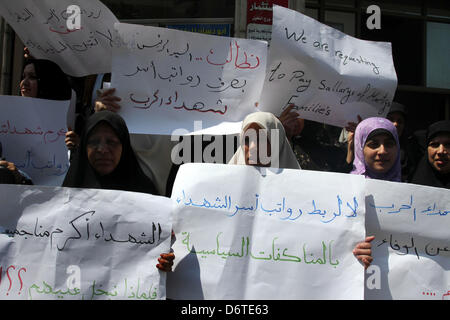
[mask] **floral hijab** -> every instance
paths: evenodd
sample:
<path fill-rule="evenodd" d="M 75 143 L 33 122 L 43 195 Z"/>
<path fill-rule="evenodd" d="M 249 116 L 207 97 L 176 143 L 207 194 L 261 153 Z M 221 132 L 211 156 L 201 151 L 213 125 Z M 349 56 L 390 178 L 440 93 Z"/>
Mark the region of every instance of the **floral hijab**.
<path fill-rule="evenodd" d="M 354 143 L 355 157 L 353 163 L 353 170 L 349 173 L 363 175 L 367 178 L 401 182 L 400 146 L 399 140 L 395 126 L 388 119 L 377 117 L 373 117 L 364 120 L 357 125 L 354 136 Z M 368 138 L 376 129 L 378 132 L 391 134 L 395 141 L 398 149 L 396 161 L 390 170 L 385 173 L 378 173 L 371 171 L 365 162 L 364 154 L 363 152 L 364 146 Z"/>

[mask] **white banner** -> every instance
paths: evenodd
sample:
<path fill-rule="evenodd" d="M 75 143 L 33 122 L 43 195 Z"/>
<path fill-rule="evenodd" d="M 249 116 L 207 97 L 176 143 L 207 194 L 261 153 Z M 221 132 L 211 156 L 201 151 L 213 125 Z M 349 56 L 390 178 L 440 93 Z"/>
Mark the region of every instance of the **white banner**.
<path fill-rule="evenodd" d="M 113 49 L 113 62 L 112 87 L 116 88 L 116 95 L 122 98 L 120 113 L 126 121 L 131 133 L 170 134 L 177 129 L 183 129 L 175 134 L 199 133 L 218 134 L 239 133 L 241 122 L 246 115 L 255 111 L 264 80 L 267 54 L 267 43 L 263 41 L 232 38 L 154 27 L 117 23 L 115 26 L 124 45 Z"/>
<path fill-rule="evenodd" d="M 185 164 L 180 167 L 175 183 L 172 196 L 176 206 L 174 213 L 174 228 L 176 240 L 173 246 L 176 256 L 174 271 L 168 275 L 167 297 L 175 299 L 362 299 L 364 288 L 364 269 L 351 252 L 356 244 L 364 240 L 364 178 L 360 176 L 299 170 L 258 168 L 249 166 L 209 164 Z"/>
<path fill-rule="evenodd" d="M 66 116 L 68 111 L 70 100 L 60 101 L 14 96 L 0 96 L 0 139 L 3 149 L 3 156 L 7 161 L 12 162 L 20 169 L 31 177 L 35 185 L 44 185 L 61 186 L 69 166 L 68 151 L 65 144 L 66 122 Z"/>
<path fill-rule="evenodd" d="M 356 39 L 296 11 L 274 5 L 272 35 L 267 66 L 267 72 L 261 98 L 261 110 L 270 111 L 277 115 L 291 103 L 296 104 L 301 118 L 343 127 L 350 121 L 357 122 L 357 114 L 364 118 L 378 116 L 383 117 L 387 115 L 397 86 L 397 79 L 394 67 L 390 43 L 368 41 Z"/>
<path fill-rule="evenodd" d="M 64 188 L 8 185 L 0 185 L 0 200 L 2 207 L 0 218 L 0 299 L 82 299 L 86 300 L 95 299 L 148 300 L 165 299 L 165 273 L 156 269 L 157 259 L 160 254 L 169 252 L 171 236 L 171 218 L 172 202 L 168 198 L 139 193 L 111 190 Z"/>
<path fill-rule="evenodd" d="M 118 21 L 111 11 L 98 0 L 16 0 L 12 1 L 1 1 L 0 6 L 0 13 L 12 27 L 35 58 L 52 60 L 60 66 L 65 73 L 78 77 L 94 74 L 111 72 L 111 49 L 115 44 L 114 23 Z"/>
<path fill-rule="evenodd" d="M 367 234 L 377 236 L 372 243 L 374 262 L 371 270 L 368 274 L 365 299 L 392 299 L 396 300 L 409 299 L 450 299 L 450 193 L 448 189 L 373 180 L 366 180 L 366 216 Z"/>

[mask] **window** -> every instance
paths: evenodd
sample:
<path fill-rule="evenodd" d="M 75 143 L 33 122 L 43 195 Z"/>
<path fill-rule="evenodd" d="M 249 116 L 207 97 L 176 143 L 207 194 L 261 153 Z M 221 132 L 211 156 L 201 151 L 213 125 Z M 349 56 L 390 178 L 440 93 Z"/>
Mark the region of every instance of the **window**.
<path fill-rule="evenodd" d="M 362 15 L 361 28 L 361 39 L 376 41 L 392 42 L 392 49 L 394 64 L 397 74 L 399 85 L 423 85 L 424 38 L 423 31 L 423 24 L 422 20 L 403 17 L 386 15 L 382 10 L 381 21 L 381 29 L 376 29 L 370 30 L 365 27 L 368 14 Z"/>
<path fill-rule="evenodd" d="M 433 22 L 427 22 L 427 32 L 426 55 L 426 87 L 445 88 L 450 89 L 450 24 Z"/>

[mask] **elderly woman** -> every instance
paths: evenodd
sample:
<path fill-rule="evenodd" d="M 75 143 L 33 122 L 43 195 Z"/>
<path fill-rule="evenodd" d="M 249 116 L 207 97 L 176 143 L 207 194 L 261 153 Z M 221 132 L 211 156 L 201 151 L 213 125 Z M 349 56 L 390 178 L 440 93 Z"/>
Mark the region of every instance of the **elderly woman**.
<path fill-rule="evenodd" d="M 63 182 L 63 187 L 91 188 L 120 190 L 153 194 L 157 194 L 156 189 L 152 181 L 144 175 L 138 163 L 130 144 L 130 139 L 128 129 L 123 118 L 113 112 L 107 111 L 103 111 L 93 114 L 87 121 L 84 130 L 81 136 L 80 145 Z M 157 268 L 166 271 L 170 271 L 173 264 L 174 254 L 169 252 L 168 254 L 161 254 Z"/>
<path fill-rule="evenodd" d="M 432 124 L 428 127 L 426 137 L 427 152 L 426 153 L 419 164 L 413 176 L 411 183 L 423 185 L 450 189 L 450 120 L 443 120 Z"/>
<path fill-rule="evenodd" d="M 63 186 L 108 189 L 112 189 L 157 194 L 156 190 L 152 181 L 145 176 L 137 162 L 136 158 L 129 141 L 129 132 L 124 120 L 118 115 L 112 112 L 104 111 L 105 112 L 95 113 L 87 120 L 86 125 L 81 137 L 80 146 L 65 178 Z"/>

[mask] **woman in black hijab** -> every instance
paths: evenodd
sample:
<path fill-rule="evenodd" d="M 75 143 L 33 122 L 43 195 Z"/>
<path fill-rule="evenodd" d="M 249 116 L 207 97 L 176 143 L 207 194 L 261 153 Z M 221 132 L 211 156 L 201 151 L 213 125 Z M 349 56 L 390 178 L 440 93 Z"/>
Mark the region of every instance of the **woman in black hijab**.
<path fill-rule="evenodd" d="M 107 111 L 102 111 L 94 114 L 88 119 L 81 137 L 80 145 L 76 153 L 63 183 L 63 187 L 97 188 L 102 189 L 110 189 L 157 194 L 156 188 L 151 180 L 142 172 L 130 143 L 129 131 L 123 118 L 113 112 Z"/>
<path fill-rule="evenodd" d="M 153 194 L 157 194 L 156 188 L 151 180 L 142 172 L 130 143 L 129 131 L 123 118 L 116 113 L 104 110 L 100 112 L 94 113 L 87 121 L 81 137 L 80 145 L 68 171 L 62 186 L 69 187 L 107 189 L 120 190 Z M 171 271 L 175 256 L 172 251 L 171 253 L 162 253 L 158 259 L 157 268 L 163 271 Z"/>
<path fill-rule="evenodd" d="M 450 120 L 443 120 L 432 124 L 428 127 L 426 135 L 426 141 L 427 151 L 419 164 L 411 182 L 417 184 L 450 189 Z"/>
<path fill-rule="evenodd" d="M 41 59 L 27 59 L 25 63 L 20 84 L 20 92 L 22 96 L 53 100 L 70 100 L 72 92 L 69 81 L 66 75 L 57 64 L 49 60 Z"/>
<path fill-rule="evenodd" d="M 20 94 L 24 97 L 38 98 L 52 100 L 70 100 L 72 97 L 72 88 L 68 77 L 57 64 L 50 60 L 42 59 L 27 58 L 25 62 L 20 83 Z M 76 111 L 78 107 L 76 109 L 68 112 L 75 112 L 75 127 L 73 128 L 69 127 L 66 136 L 66 140 L 71 139 L 76 142 L 77 136 L 75 132 L 79 134 L 84 124 L 84 117 L 82 116 Z M 67 145 L 71 152 L 74 148 L 73 143 Z M 76 94 L 73 98 L 76 99 Z"/>

